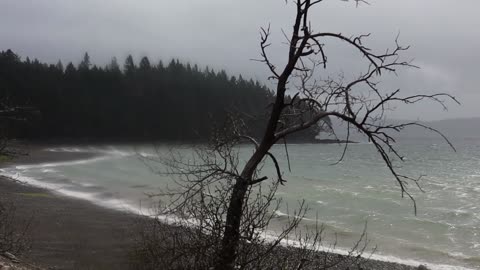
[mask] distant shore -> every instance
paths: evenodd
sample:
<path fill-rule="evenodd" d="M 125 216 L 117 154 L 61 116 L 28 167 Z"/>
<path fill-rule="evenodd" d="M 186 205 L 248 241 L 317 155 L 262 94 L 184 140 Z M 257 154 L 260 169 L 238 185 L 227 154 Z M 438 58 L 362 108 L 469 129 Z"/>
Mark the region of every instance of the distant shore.
<path fill-rule="evenodd" d="M 21 258 L 25 261 L 45 268 L 62 269 L 129 269 L 129 253 L 135 244 L 134 233 L 139 216 L 119 211 L 103 208 L 87 201 L 68 197 L 59 194 L 54 191 L 23 184 L 5 177 L 0 177 L 0 196 L 3 200 L 12 202 L 16 204 L 19 218 L 34 217 L 33 229 L 33 249 Z M 11 166 L 17 164 L 49 163 L 94 157 L 96 153 L 71 153 L 44 151 L 45 147 L 35 146 L 29 149 L 29 154 L 2 165 Z M 360 265 L 355 265 L 349 269 L 382 269 L 391 270 L 418 269 L 416 267 L 381 261 L 362 259 Z M 284 248 L 287 253 L 289 248 Z M 332 256 L 340 256 L 333 253 Z"/>
<path fill-rule="evenodd" d="M 314 139 L 310 140 L 299 140 L 298 142 L 294 140 L 295 141 L 288 141 L 292 143 L 296 143 L 303 144 L 301 143 L 308 144 L 306 143 L 317 144 L 343 144 L 347 143 L 352 144 L 357 143 L 359 142 L 347 140 L 333 139 Z"/>
<path fill-rule="evenodd" d="M 124 138 L 99 139 L 85 138 L 80 139 L 76 138 L 59 138 L 52 140 L 20 140 L 14 143 L 14 145 L 20 145 L 21 148 L 28 144 L 28 148 L 38 149 L 43 146 L 66 146 L 70 145 L 83 146 L 88 146 L 121 145 L 141 144 L 162 145 L 184 145 L 207 144 L 209 140 L 160 140 L 153 138 L 132 138 L 128 139 Z M 348 142 L 354 144 L 359 142 L 357 141 L 338 139 L 318 139 L 311 137 L 313 138 L 287 138 L 287 143 L 302 144 L 344 144 Z M 252 143 L 247 140 L 243 140 L 242 143 L 249 144 Z M 283 140 L 276 142 L 283 144 Z"/>

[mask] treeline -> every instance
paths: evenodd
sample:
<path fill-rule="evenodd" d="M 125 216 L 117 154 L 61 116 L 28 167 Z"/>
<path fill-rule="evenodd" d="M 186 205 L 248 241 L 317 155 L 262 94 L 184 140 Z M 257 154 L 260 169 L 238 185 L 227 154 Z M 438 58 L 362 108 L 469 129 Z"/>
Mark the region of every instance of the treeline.
<path fill-rule="evenodd" d="M 119 140 L 199 141 L 208 139 L 214 127 L 221 127 L 226 121 L 227 116 L 233 114 L 243 119 L 253 135 L 258 136 L 262 133 L 268 111 L 268 105 L 274 97 L 269 89 L 258 82 L 228 75 L 225 71 L 216 72 L 210 68 L 201 69 L 196 65 L 184 64 L 172 59 L 168 64 L 153 63 L 145 56 L 136 64 L 132 56 L 128 56 L 121 67 L 115 57 L 109 64 L 103 67 L 93 65 L 87 52 L 77 66 L 69 62 L 65 67 L 60 61 L 55 65 L 42 63 L 38 60 L 22 59 L 10 50 L 0 52 L 0 86 L 1 102 L 35 109 L 39 113 L 25 121 L 17 121 L 9 126 L 11 136 L 32 139 L 58 139 Z M 317 135 L 318 130 L 314 129 L 298 135 L 310 139 Z"/>

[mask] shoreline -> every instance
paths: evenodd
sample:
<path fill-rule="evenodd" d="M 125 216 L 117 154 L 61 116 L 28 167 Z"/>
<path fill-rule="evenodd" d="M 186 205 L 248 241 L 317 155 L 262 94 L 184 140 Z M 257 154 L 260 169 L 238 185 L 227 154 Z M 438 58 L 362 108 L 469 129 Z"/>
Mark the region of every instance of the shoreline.
<path fill-rule="evenodd" d="M 2 200 L 14 203 L 18 211 L 17 215 L 22 219 L 33 217 L 32 230 L 32 249 L 20 257 L 20 261 L 46 269 L 130 269 L 129 252 L 133 250 L 135 243 L 135 238 L 132 233 L 141 220 L 142 216 L 118 210 L 105 208 L 86 200 L 67 197 L 50 190 L 20 183 L 14 179 L 0 176 L 0 195 Z M 358 269 L 413 270 L 417 267 L 391 262 L 368 259 L 362 259 L 361 266 L 366 268 L 354 267 L 350 269 Z M 288 251 L 291 247 L 281 246 L 280 249 Z M 329 253 L 334 256 L 340 256 L 335 253 Z"/>
<path fill-rule="evenodd" d="M 128 269 L 128 260 L 126 260 L 129 248 L 134 243 L 129 232 L 137 220 L 137 216 L 123 212 L 100 207 L 88 201 L 60 195 L 50 190 L 20 183 L 15 180 L 0 176 L 0 195 L 2 200 L 15 204 L 17 217 L 21 219 L 33 218 L 31 229 L 32 247 L 30 251 L 25 252 L 25 256 L 20 256 L 21 260 L 48 269 Z"/>
<path fill-rule="evenodd" d="M 101 265 L 101 269 L 128 269 L 128 262 L 124 253 L 120 255 L 117 248 L 121 248 L 124 252 L 134 244 L 131 234 L 133 224 L 141 218 L 141 216 L 118 209 L 114 209 L 103 206 L 91 201 L 72 197 L 53 190 L 19 183 L 0 175 L 0 194 L 22 206 L 21 215 L 27 215 L 28 210 L 38 213 L 38 222 L 43 225 L 39 227 L 40 233 L 35 233 L 35 238 L 39 244 L 27 257 L 27 261 L 49 267 L 53 265 L 62 269 L 73 269 L 82 264 L 94 264 Z M 39 147 L 37 146 L 28 158 L 20 158 L 10 162 L 8 166 L 31 164 L 38 164 L 76 161 L 100 157 L 101 153 L 73 152 L 56 152 L 44 151 L 46 146 Z M 402 264 L 398 262 L 369 259 L 363 259 L 369 267 L 363 269 L 417 269 L 418 263 L 411 261 L 417 266 Z M 130 238 L 111 237 L 108 232 L 115 227 L 114 234 L 122 234 L 127 235 L 130 231 Z M 101 258 L 97 257 L 79 256 L 83 253 L 94 255 L 101 253 Z M 67 222 L 70 226 L 63 226 L 55 220 Z M 80 253 L 71 249 L 72 245 L 79 247 Z M 48 245 L 48 238 L 54 239 L 53 244 Z M 373 258 L 383 256 L 374 254 Z M 108 254 L 108 250 L 117 250 Z M 97 242 L 103 243 L 109 247 L 101 245 Z M 31 194 L 43 194 L 37 196 Z"/>
<path fill-rule="evenodd" d="M 76 198 L 51 188 L 47 188 L 48 184 L 38 185 L 27 183 L 13 177 L 6 176 L 0 171 L 0 200 L 14 203 L 17 210 L 16 216 L 20 219 L 33 218 L 31 229 L 32 248 L 20 257 L 21 261 L 45 269 L 129 269 L 129 253 L 135 243 L 131 232 L 138 222 L 140 216 L 120 210 L 100 206 L 85 198 Z M 73 152 L 47 151 L 48 148 L 61 148 L 65 146 L 32 144 L 16 146 L 17 149 L 28 152 L 0 165 L 0 170 L 11 166 L 30 166 L 35 165 L 85 161 L 102 157 L 102 153 L 88 152 Z"/>

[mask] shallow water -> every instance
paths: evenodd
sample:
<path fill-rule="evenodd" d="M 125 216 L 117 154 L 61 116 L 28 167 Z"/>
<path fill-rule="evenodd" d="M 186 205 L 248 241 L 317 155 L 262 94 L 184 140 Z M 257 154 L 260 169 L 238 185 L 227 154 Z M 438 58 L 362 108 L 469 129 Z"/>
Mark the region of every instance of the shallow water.
<path fill-rule="evenodd" d="M 415 216 L 412 201 L 401 197 L 400 189 L 371 144 L 350 144 L 347 156 L 339 165 L 333 165 L 341 155 L 342 145 L 313 145 L 309 144 L 289 145 L 289 153 L 292 169 L 289 173 L 283 146 L 275 146 L 273 151 L 279 158 L 287 183 L 278 193 L 292 210 L 299 200 L 305 199 L 311 210 L 302 224 L 314 227 L 316 217 L 327 226 L 327 234 L 337 233 L 339 249 L 350 247 L 358 238 L 367 224 L 370 246 L 378 246 L 374 258 L 413 264 L 427 263 L 434 269 L 480 269 L 480 140 L 455 140 L 456 153 L 445 144 L 436 140 L 414 140 L 410 139 L 397 144 L 397 148 L 407 157 L 398 170 L 404 174 L 415 177 L 425 175 L 420 182 L 425 193 L 411 185 L 410 190 L 416 199 L 418 212 Z M 99 152 L 100 156 L 88 160 L 30 165 L 19 165 L 3 169 L 2 174 L 16 177 L 37 185 L 50 187 L 67 195 L 91 200 L 103 206 L 132 211 L 142 210 L 147 212 L 152 203 L 145 194 L 154 193 L 172 182 L 168 177 L 157 175 L 142 157 L 157 156 L 153 147 L 137 145 L 132 146 L 74 147 L 51 148 L 47 151 L 88 152 Z M 277 223 L 282 221 L 282 214 L 287 213 L 285 205 L 278 213 Z M 240 151 L 245 158 L 251 149 L 245 146 Z M 156 149 L 161 153 L 166 153 L 170 146 Z M 266 163 L 265 172 L 272 171 L 273 165 Z M 188 147 L 181 150 L 188 152 Z"/>

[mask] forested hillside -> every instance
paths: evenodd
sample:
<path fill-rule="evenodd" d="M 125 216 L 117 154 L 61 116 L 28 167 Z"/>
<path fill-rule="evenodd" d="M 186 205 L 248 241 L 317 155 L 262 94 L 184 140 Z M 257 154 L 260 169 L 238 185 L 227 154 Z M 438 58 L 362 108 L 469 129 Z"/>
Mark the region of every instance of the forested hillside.
<path fill-rule="evenodd" d="M 234 115 L 243 119 L 252 135 L 258 136 L 262 131 L 268 111 L 268 106 L 274 96 L 268 88 L 258 82 L 228 75 L 225 71 L 216 72 L 208 68 L 200 68 L 196 65 L 184 64 L 172 59 L 168 64 L 152 63 L 144 56 L 138 63 L 129 55 L 122 66 L 115 58 L 105 67 L 93 66 L 87 52 L 78 66 L 71 63 L 64 65 L 59 61 L 56 65 L 42 63 L 37 60 L 23 59 L 10 50 L 0 52 L 0 94 L 2 103 L 34 108 L 39 112 L 25 121 L 10 123 L 9 132 L 11 136 L 30 139 L 57 139 L 112 140 L 150 140 L 191 142 L 207 140 L 214 128 L 224 125 L 227 115 Z M 312 140 L 318 132 L 317 127 L 297 135 L 295 139 Z"/>

